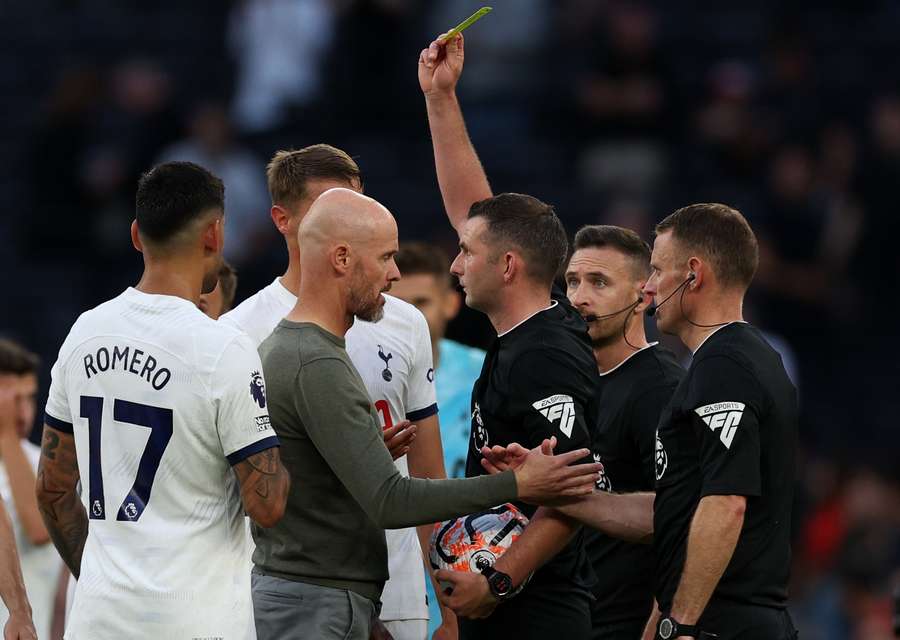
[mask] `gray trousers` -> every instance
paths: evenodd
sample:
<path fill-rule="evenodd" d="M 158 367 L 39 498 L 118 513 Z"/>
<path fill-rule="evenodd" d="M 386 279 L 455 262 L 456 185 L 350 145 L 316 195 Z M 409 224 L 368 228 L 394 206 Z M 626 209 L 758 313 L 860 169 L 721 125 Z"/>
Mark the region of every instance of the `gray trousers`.
<path fill-rule="evenodd" d="M 375 606 L 372 601 L 351 591 L 321 586 L 252 573 L 252 593 L 255 622 L 258 640 L 369 640 L 372 619 L 375 614 Z"/>

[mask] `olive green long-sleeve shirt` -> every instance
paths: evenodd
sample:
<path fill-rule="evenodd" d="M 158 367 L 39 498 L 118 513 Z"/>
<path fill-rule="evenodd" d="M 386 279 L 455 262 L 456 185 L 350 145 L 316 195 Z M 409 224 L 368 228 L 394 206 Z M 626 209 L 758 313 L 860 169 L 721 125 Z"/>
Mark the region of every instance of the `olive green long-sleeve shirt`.
<path fill-rule="evenodd" d="M 254 525 L 253 532 L 257 547 L 253 557 L 257 572 L 287 579 L 350 590 L 378 602 L 388 573 L 384 528 L 399 528 L 437 521 L 479 511 L 517 498 L 516 480 L 511 472 L 468 479 L 428 480 L 404 477 L 398 472 L 385 446 L 378 419 L 364 385 L 345 350 L 345 341 L 314 324 L 282 321 L 260 346 L 269 414 L 281 444 L 281 457 L 292 478 L 285 516 L 276 526 L 266 529 Z"/>

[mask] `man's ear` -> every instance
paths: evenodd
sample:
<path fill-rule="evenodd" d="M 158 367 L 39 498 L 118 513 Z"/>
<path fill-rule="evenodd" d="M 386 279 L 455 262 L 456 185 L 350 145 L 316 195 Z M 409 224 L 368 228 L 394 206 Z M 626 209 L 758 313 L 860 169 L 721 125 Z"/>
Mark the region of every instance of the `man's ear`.
<path fill-rule="evenodd" d="M 131 238 L 133 246 L 138 252 L 143 253 L 144 251 L 142 242 L 140 238 L 139 230 L 136 219 L 132 221 L 130 229 Z"/>
<path fill-rule="evenodd" d="M 290 228 L 291 216 L 289 212 L 283 207 L 281 205 L 273 204 L 270 211 L 271 218 L 277 229 L 282 235 L 286 236 L 290 234 Z"/>
<path fill-rule="evenodd" d="M 638 283 L 637 292 L 637 298 L 641 301 L 634 307 L 634 313 L 638 315 L 642 314 L 653 302 L 653 298 L 654 297 L 643 291 L 646 281 L 642 281 Z"/>
<path fill-rule="evenodd" d="M 201 235 L 201 238 L 204 254 L 212 254 L 221 252 L 224 245 L 224 219 L 220 216 L 216 216 L 206 224 Z"/>
<path fill-rule="evenodd" d="M 330 253 L 332 269 L 341 274 L 345 274 L 349 272 L 352 266 L 352 262 L 354 258 L 351 247 L 346 244 L 338 244 L 333 247 Z"/>
<path fill-rule="evenodd" d="M 516 254 L 512 252 L 506 252 L 502 257 L 505 266 L 504 273 L 504 281 L 508 283 L 512 281 L 517 276 L 518 272 L 523 266 L 520 257 Z"/>
<path fill-rule="evenodd" d="M 687 288 L 690 289 L 697 289 L 701 287 L 705 278 L 705 263 L 698 257 L 691 257 L 688 261 L 689 274 L 693 275 L 692 281 L 688 283 Z"/>

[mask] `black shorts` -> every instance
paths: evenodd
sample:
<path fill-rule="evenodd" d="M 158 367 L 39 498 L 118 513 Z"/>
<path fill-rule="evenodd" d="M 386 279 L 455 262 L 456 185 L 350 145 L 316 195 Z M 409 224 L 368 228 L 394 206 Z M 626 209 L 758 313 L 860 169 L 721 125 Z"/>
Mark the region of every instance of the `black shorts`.
<path fill-rule="evenodd" d="M 796 640 L 798 633 L 787 610 L 768 607 L 715 601 L 708 606 L 700 621 L 700 628 L 706 632 L 718 634 L 718 640 Z"/>
<path fill-rule="evenodd" d="M 497 640 L 501 638 L 514 638 L 518 640 L 591 640 L 591 596 L 586 592 L 568 585 L 543 584 L 532 585 L 521 594 L 498 606 L 488 618 L 475 620 L 459 618 L 459 640 Z"/>

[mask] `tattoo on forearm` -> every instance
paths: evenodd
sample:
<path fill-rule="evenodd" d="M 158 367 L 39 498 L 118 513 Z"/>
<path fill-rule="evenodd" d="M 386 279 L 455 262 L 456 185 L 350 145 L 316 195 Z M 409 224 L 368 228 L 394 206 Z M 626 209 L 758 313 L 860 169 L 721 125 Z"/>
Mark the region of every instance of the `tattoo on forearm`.
<path fill-rule="evenodd" d="M 56 455 L 55 451 L 59 445 L 60 440 L 58 435 L 54 432 L 45 430 L 42 445 L 42 454 L 51 460 L 56 460 Z"/>
<path fill-rule="evenodd" d="M 248 457 L 237 471 L 241 481 L 241 489 L 244 500 L 256 500 L 265 502 L 283 499 L 287 486 L 287 472 L 281 463 L 277 448 L 270 448 Z"/>
<path fill-rule="evenodd" d="M 247 461 L 254 470 L 265 475 L 276 475 L 279 469 L 278 458 L 274 448 L 270 448 L 247 458 Z"/>
<path fill-rule="evenodd" d="M 42 443 L 42 451 L 37 480 L 37 489 L 39 509 L 50 536 L 59 553 L 77 579 L 80 574 L 81 559 L 87 535 L 88 523 L 87 515 L 75 489 L 79 476 L 74 438 L 70 437 L 61 438 L 57 433 L 45 428 Z"/>

